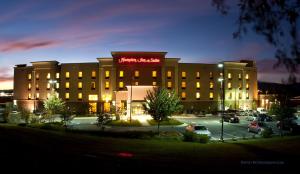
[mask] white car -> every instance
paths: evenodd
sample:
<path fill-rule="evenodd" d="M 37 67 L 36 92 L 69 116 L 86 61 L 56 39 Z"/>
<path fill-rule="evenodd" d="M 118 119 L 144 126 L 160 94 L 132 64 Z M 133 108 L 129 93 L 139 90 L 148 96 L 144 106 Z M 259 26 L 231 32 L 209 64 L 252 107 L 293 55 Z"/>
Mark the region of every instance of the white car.
<path fill-rule="evenodd" d="M 211 137 L 211 133 L 205 126 L 201 125 L 190 125 L 186 127 L 187 132 L 188 131 L 191 131 L 199 135 L 207 135 L 210 139 Z"/>

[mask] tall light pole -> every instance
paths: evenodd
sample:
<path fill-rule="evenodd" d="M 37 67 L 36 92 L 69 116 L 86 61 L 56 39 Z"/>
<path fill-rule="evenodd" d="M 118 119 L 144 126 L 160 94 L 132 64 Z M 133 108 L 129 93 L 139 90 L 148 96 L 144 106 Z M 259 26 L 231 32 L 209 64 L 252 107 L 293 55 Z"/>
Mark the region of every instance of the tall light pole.
<path fill-rule="evenodd" d="M 222 77 L 217 80 L 221 82 L 222 96 L 221 102 L 222 104 L 222 111 L 221 126 L 221 135 L 220 139 L 223 143 L 224 139 L 223 140 L 224 129 L 224 120 L 225 104 L 225 78 L 224 67 L 224 63 L 220 63 L 219 65 L 218 63 L 218 68 L 221 68 L 222 70 Z"/>

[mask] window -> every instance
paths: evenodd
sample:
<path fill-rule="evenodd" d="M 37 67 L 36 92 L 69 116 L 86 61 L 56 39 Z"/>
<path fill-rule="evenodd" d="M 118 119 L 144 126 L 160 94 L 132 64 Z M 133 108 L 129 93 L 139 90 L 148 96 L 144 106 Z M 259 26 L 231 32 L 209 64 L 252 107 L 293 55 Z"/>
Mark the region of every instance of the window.
<path fill-rule="evenodd" d="M 139 71 L 136 70 L 134 73 L 134 77 L 137 77 L 135 78 L 139 77 Z"/>
<path fill-rule="evenodd" d="M 78 78 L 82 78 L 83 74 L 83 72 L 81 71 L 79 72 L 78 73 Z"/>
<path fill-rule="evenodd" d="M 36 78 L 38 81 L 39 77 L 39 73 L 36 74 Z"/>
<path fill-rule="evenodd" d="M 200 92 L 196 92 L 196 99 L 199 100 L 200 98 Z"/>
<path fill-rule="evenodd" d="M 28 93 L 28 99 L 31 99 L 31 93 Z"/>
<path fill-rule="evenodd" d="M 29 83 L 28 86 L 28 90 L 31 90 L 31 83 Z"/>
<path fill-rule="evenodd" d="M 231 89 L 232 87 L 232 85 L 230 81 L 227 85 L 228 89 Z"/>
<path fill-rule="evenodd" d="M 28 74 L 28 80 L 31 80 L 32 76 L 31 74 L 32 73 Z"/>
<path fill-rule="evenodd" d="M 181 82 L 181 88 L 185 89 L 186 87 L 186 82 Z"/>
<path fill-rule="evenodd" d="M 209 84 L 211 90 L 212 88 L 213 90 L 214 85 L 213 82 L 210 82 L 210 86 Z"/>
<path fill-rule="evenodd" d="M 82 98 L 82 93 L 78 93 L 78 99 L 81 100 Z"/>
<path fill-rule="evenodd" d="M 157 71 L 152 71 L 152 77 L 155 78 L 157 77 Z"/>
<path fill-rule="evenodd" d="M 92 78 L 96 78 L 96 71 L 92 71 L 91 76 Z"/>
<path fill-rule="evenodd" d="M 56 89 L 59 89 L 59 83 L 56 83 Z"/>
<path fill-rule="evenodd" d="M 47 93 L 47 99 L 50 98 L 50 93 Z"/>
<path fill-rule="evenodd" d="M 70 88 L 70 83 L 68 82 L 65 83 L 65 88 L 68 89 Z"/>
<path fill-rule="evenodd" d="M 172 76 L 172 72 L 171 71 L 167 71 L 167 78 L 171 78 Z"/>
<path fill-rule="evenodd" d="M 246 99 L 249 99 L 249 93 L 247 91 L 246 95 Z"/>
<path fill-rule="evenodd" d="M 246 87 L 246 89 L 249 89 L 249 84 L 247 82 Z"/>
<path fill-rule="evenodd" d="M 223 73 L 220 73 L 220 77 L 223 77 Z"/>
<path fill-rule="evenodd" d="M 96 87 L 96 83 L 95 82 L 91 82 L 91 89 L 95 89 Z"/>
<path fill-rule="evenodd" d="M 199 89 L 200 89 L 200 82 L 196 82 L 196 88 Z"/>
<path fill-rule="evenodd" d="M 124 71 L 119 71 L 119 77 L 122 78 L 124 77 Z"/>
<path fill-rule="evenodd" d="M 65 99 L 67 99 L 68 100 L 70 96 L 69 97 L 69 93 L 65 93 Z"/>
<path fill-rule="evenodd" d="M 110 77 L 110 71 L 105 71 L 105 77 L 106 79 Z"/>
<path fill-rule="evenodd" d="M 156 86 L 157 84 L 156 80 L 155 82 L 154 80 L 152 83 L 152 86 Z"/>
<path fill-rule="evenodd" d="M 232 74 L 230 73 L 228 73 L 228 79 L 232 79 Z"/>
<path fill-rule="evenodd" d="M 82 89 L 82 82 L 78 82 L 78 89 Z"/>
<path fill-rule="evenodd" d="M 213 77 L 213 72 L 210 72 L 209 74 L 209 78 L 212 79 Z"/>
<path fill-rule="evenodd" d="M 228 95 L 228 99 L 232 99 L 232 94 L 231 91 Z"/>
<path fill-rule="evenodd" d="M 245 79 L 248 80 L 249 79 L 249 75 L 247 74 L 246 73 Z"/>
<path fill-rule="evenodd" d="M 98 95 L 94 94 L 95 95 L 89 95 L 89 100 L 92 101 L 97 101 L 98 99 Z"/>
<path fill-rule="evenodd" d="M 242 99 L 242 93 L 238 93 L 239 99 Z"/>
<path fill-rule="evenodd" d="M 49 90 L 51 85 L 49 84 L 51 83 L 47 83 L 47 89 Z"/>
<path fill-rule="evenodd" d="M 196 72 L 196 78 L 199 79 L 200 79 L 200 72 Z"/>
<path fill-rule="evenodd" d="M 213 99 L 213 92 L 210 92 L 209 94 L 209 98 L 212 99 Z"/>
<path fill-rule="evenodd" d="M 119 84 L 119 88 L 124 88 L 124 82 L 120 81 Z"/>
<path fill-rule="evenodd" d="M 65 75 L 66 78 L 70 78 L 70 73 L 68 72 L 66 72 Z"/>
<path fill-rule="evenodd" d="M 109 83 L 107 80 L 105 83 L 105 89 L 109 89 L 110 84 Z"/>
<path fill-rule="evenodd" d="M 39 90 L 39 84 L 37 82 L 36 86 L 36 90 Z"/>
<path fill-rule="evenodd" d="M 47 73 L 47 79 L 50 79 L 51 78 L 51 74 L 49 73 Z"/>
<path fill-rule="evenodd" d="M 182 77 L 182 78 L 186 78 L 186 72 L 184 71 L 181 73 Z"/>
<path fill-rule="evenodd" d="M 39 93 L 36 93 L 36 99 L 39 99 Z"/>
<path fill-rule="evenodd" d="M 186 92 L 182 92 L 181 94 L 181 98 L 184 99 L 186 99 Z"/>
<path fill-rule="evenodd" d="M 56 93 L 56 98 L 59 98 L 59 93 Z"/>
<path fill-rule="evenodd" d="M 242 78 L 242 76 L 240 72 L 238 75 L 239 80 L 243 79 Z"/>
<path fill-rule="evenodd" d="M 135 82 L 135 84 L 137 87 L 139 83 L 137 82 Z"/>
<path fill-rule="evenodd" d="M 239 90 L 243 89 L 242 88 L 242 83 L 239 83 Z"/>
<path fill-rule="evenodd" d="M 172 88 L 172 82 L 168 81 L 170 82 L 167 82 L 167 88 L 170 88 L 168 89 Z"/>
<path fill-rule="evenodd" d="M 60 77 L 60 73 L 56 73 L 56 78 L 59 79 Z"/>

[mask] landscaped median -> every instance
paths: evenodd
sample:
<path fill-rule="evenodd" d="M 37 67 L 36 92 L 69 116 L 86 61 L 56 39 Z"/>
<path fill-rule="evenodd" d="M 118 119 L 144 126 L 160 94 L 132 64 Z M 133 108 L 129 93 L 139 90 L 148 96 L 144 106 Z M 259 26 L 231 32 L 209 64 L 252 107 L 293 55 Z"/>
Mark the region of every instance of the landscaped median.
<path fill-rule="evenodd" d="M 167 119 L 166 119 L 160 122 L 160 124 L 161 126 L 166 125 L 175 125 L 173 126 L 177 125 L 175 126 L 180 125 L 184 124 L 183 123 L 175 119 L 169 118 Z M 147 120 L 147 121 L 151 126 L 155 126 L 159 123 L 158 122 L 152 119 L 151 120 Z"/>

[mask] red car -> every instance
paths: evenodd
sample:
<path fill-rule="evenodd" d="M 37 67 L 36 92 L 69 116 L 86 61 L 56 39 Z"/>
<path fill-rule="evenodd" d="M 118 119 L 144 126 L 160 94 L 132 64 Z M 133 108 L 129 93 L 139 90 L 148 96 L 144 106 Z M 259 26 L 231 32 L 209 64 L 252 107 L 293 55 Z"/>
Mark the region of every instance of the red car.
<path fill-rule="evenodd" d="M 263 126 L 263 123 L 258 122 L 256 121 L 252 121 L 248 126 L 248 132 L 252 132 L 260 134 L 264 129 L 262 126 Z"/>

